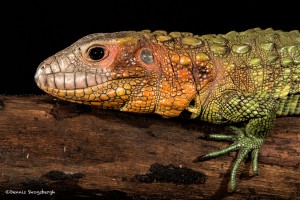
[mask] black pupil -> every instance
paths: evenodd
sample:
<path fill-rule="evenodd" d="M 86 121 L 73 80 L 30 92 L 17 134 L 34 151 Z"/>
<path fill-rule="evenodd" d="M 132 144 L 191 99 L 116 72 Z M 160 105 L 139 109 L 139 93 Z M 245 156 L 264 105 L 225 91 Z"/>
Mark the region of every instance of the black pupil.
<path fill-rule="evenodd" d="M 105 53 L 103 48 L 101 47 L 95 47 L 91 49 L 90 48 L 89 55 L 92 60 L 99 60 L 103 58 Z"/>

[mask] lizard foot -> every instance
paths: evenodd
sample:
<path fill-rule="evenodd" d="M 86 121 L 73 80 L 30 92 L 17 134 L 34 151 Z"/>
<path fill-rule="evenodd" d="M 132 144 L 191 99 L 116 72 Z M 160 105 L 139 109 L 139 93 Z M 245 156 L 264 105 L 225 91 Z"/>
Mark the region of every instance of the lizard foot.
<path fill-rule="evenodd" d="M 242 161 L 246 159 L 249 153 L 251 152 L 252 160 L 252 169 L 255 175 L 258 175 L 258 160 L 259 150 L 264 140 L 251 135 L 247 135 L 244 128 L 239 128 L 231 126 L 229 128 L 236 134 L 232 135 L 216 134 L 211 134 L 206 137 L 207 139 L 216 140 L 220 140 L 233 141 L 233 143 L 227 147 L 221 150 L 215 151 L 203 156 L 200 156 L 193 161 L 195 162 L 199 162 L 208 160 L 228 153 L 233 151 L 238 150 L 238 154 L 231 172 L 230 180 L 230 184 L 231 192 L 235 192 L 236 188 L 236 179 L 237 173 Z"/>

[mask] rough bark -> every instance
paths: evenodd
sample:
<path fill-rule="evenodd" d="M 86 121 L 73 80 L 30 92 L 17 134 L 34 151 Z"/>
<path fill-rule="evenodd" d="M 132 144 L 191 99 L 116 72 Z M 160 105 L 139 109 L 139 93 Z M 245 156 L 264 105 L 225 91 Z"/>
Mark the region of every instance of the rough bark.
<path fill-rule="evenodd" d="M 259 176 L 253 176 L 251 169 L 251 162 L 246 162 L 240 173 L 237 183 L 237 192 L 233 194 L 227 192 L 229 175 L 236 153 L 231 154 L 200 163 L 192 163 L 196 157 L 226 146 L 227 142 L 208 141 L 200 138 L 206 134 L 228 132 L 224 127 L 201 122 L 197 120 L 187 120 L 181 117 L 177 118 L 166 119 L 153 115 L 141 115 L 108 110 L 100 110 L 96 108 L 59 101 L 47 95 L 41 96 L 0 96 L 0 198 L 14 198 L 18 196 L 40 196 L 44 198 L 75 197 L 97 197 L 101 199 L 218 199 L 300 199 L 300 116 L 278 118 L 271 134 L 262 148 L 259 160 Z M 152 183 L 148 176 L 140 176 L 149 173 L 150 166 L 157 163 L 167 166 L 171 171 L 159 174 Z M 197 182 L 193 178 L 194 174 L 203 175 L 202 180 Z M 32 192 L 48 192 L 52 191 L 56 194 L 31 194 Z M 165 182 L 169 176 L 176 178 L 169 182 Z M 186 172 L 184 179 L 180 173 L 180 169 Z"/>

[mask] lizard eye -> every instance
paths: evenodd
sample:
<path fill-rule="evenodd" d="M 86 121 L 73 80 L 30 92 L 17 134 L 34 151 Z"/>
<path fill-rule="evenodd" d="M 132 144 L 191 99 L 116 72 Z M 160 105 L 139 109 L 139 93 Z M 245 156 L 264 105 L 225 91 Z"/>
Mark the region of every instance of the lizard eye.
<path fill-rule="evenodd" d="M 105 49 L 101 47 L 94 47 L 88 50 L 88 54 L 90 58 L 90 59 L 95 60 L 95 61 L 100 60 L 104 57 L 105 53 Z"/>

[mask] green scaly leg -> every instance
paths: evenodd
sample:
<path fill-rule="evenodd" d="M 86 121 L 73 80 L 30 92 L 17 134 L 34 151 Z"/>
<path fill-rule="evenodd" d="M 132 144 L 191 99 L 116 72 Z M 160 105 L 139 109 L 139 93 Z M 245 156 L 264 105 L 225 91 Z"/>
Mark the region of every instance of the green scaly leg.
<path fill-rule="evenodd" d="M 208 139 L 217 140 L 221 140 L 232 141 L 234 143 L 225 148 L 208 154 L 203 156 L 198 157 L 194 162 L 198 162 L 208 160 L 228 153 L 233 151 L 238 150 L 238 154 L 231 172 L 230 181 L 230 187 L 232 192 L 236 192 L 236 181 L 237 173 L 241 164 L 247 157 L 249 153 L 251 153 L 252 163 L 252 169 L 254 174 L 257 175 L 258 173 L 258 160 L 260 147 L 262 146 L 264 140 L 268 135 L 275 119 L 275 114 L 269 114 L 263 117 L 251 119 L 248 123 L 245 128 L 238 128 L 232 126 L 228 127 L 236 133 L 233 135 L 215 134 L 211 134 L 207 136 Z"/>

